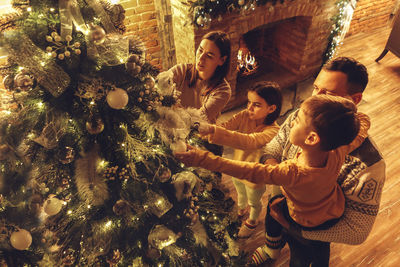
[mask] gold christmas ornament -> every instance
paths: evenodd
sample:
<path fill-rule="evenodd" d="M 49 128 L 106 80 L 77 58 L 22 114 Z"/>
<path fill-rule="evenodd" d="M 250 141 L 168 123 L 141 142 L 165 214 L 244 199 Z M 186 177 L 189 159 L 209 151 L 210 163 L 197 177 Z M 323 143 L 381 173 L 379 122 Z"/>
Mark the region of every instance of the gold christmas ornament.
<path fill-rule="evenodd" d="M 128 59 L 125 65 L 127 71 L 130 75 L 135 76 L 141 72 L 141 65 L 143 65 L 139 55 L 135 54 L 131 54 L 128 58 Z"/>
<path fill-rule="evenodd" d="M 196 22 L 198 26 L 203 26 L 204 24 L 205 19 L 201 14 L 198 18 L 197 16 Z"/>
<path fill-rule="evenodd" d="M 51 216 L 54 215 L 58 214 L 62 208 L 62 201 L 57 198 L 53 196 L 51 197 L 49 197 L 45 202 L 43 206 L 45 213 Z"/>
<path fill-rule="evenodd" d="M 24 73 L 18 73 L 14 78 L 14 88 L 19 89 L 25 91 L 31 90 L 34 84 L 34 79 L 30 76 Z"/>
<path fill-rule="evenodd" d="M 65 251 L 63 251 L 62 262 L 64 265 L 65 266 L 72 266 L 75 262 L 76 257 L 75 256 L 75 251 L 72 249 L 68 249 Z"/>
<path fill-rule="evenodd" d="M 155 79 L 151 76 L 149 76 L 145 78 L 144 81 L 144 87 L 148 90 L 152 90 L 154 88 L 155 84 Z"/>
<path fill-rule="evenodd" d="M 120 199 L 114 204 L 113 208 L 113 212 L 118 216 L 126 214 L 130 209 L 129 204 L 124 200 Z"/>
<path fill-rule="evenodd" d="M 171 171 L 168 167 L 164 166 L 161 166 L 158 171 L 158 175 L 157 175 L 159 180 L 163 183 L 168 181 L 171 177 Z"/>
<path fill-rule="evenodd" d="M 149 247 L 146 253 L 146 256 L 149 258 L 154 260 L 159 258 L 161 255 L 160 249 L 159 251 L 158 249 L 151 247 Z"/>
<path fill-rule="evenodd" d="M 179 237 L 180 236 L 176 234 L 171 230 L 163 225 L 157 225 L 153 227 L 153 228 L 150 232 L 148 238 L 148 242 L 151 246 L 160 250 L 173 244 L 174 244 Z"/>
<path fill-rule="evenodd" d="M 3 84 L 5 88 L 5 89 L 10 90 L 14 87 L 13 86 L 14 82 L 12 77 L 11 75 L 8 75 L 4 76 L 3 80 Z"/>
<path fill-rule="evenodd" d="M 96 45 L 102 44 L 105 40 L 106 34 L 105 30 L 100 26 L 98 25 L 91 25 L 89 35 L 89 41 L 93 42 Z"/>
<path fill-rule="evenodd" d="M 61 150 L 59 154 L 59 161 L 63 164 L 68 164 L 72 162 L 75 158 L 75 150 L 71 147 L 67 146 L 62 149 Z"/>
<path fill-rule="evenodd" d="M 28 249 L 32 242 L 32 237 L 29 231 L 28 231 L 24 229 L 18 229 L 18 230 L 12 233 L 10 237 L 10 242 L 13 247 L 18 250 L 24 250 Z"/>
<path fill-rule="evenodd" d="M 126 91 L 122 89 L 118 88 L 114 89 L 116 90 L 111 90 L 107 95 L 106 99 L 109 106 L 114 109 L 121 109 L 125 107 L 128 103 L 129 99 L 129 97 Z"/>
<path fill-rule="evenodd" d="M 92 135 L 101 133 L 104 129 L 104 124 L 101 118 L 100 117 L 96 117 L 98 118 L 90 119 L 90 120 L 86 122 L 86 128 L 89 133 L 92 134 Z"/>
<path fill-rule="evenodd" d="M 121 254 L 119 250 L 117 249 L 118 250 L 113 250 L 111 254 L 110 252 L 108 256 L 107 254 L 107 260 L 106 260 L 110 265 L 111 266 L 115 266 L 113 265 L 118 264 L 121 258 Z"/>

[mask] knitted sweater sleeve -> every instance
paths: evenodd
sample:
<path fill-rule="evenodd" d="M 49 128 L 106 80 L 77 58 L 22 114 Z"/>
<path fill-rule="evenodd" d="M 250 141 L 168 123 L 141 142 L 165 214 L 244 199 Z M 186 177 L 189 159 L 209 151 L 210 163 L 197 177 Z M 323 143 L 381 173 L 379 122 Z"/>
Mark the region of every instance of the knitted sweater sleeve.
<path fill-rule="evenodd" d="M 371 231 L 379 209 L 381 195 L 385 180 L 385 162 L 371 139 L 367 138 L 360 147 L 351 153 L 351 156 L 346 156 L 346 160 L 341 170 L 338 181 L 342 188 L 345 195 L 346 201 L 345 211 L 339 222 L 330 228 L 325 230 L 307 231 L 302 230 L 301 234 L 304 238 L 308 239 L 348 244 L 353 245 L 360 244 L 365 241 Z"/>
<path fill-rule="evenodd" d="M 266 160 L 271 158 L 275 159 L 279 162 L 281 162 L 285 146 L 289 139 L 290 127 L 291 122 L 295 119 L 297 115 L 297 111 L 295 111 L 287 117 L 287 118 L 281 126 L 278 132 L 271 141 L 264 146 L 263 150 L 263 154 L 260 159 L 260 163 L 264 163 Z"/>

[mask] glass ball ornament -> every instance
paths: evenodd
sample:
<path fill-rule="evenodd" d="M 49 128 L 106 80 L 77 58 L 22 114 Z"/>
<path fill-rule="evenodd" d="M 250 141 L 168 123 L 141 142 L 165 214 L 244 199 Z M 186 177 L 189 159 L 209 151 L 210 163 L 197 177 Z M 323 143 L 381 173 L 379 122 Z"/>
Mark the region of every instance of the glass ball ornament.
<path fill-rule="evenodd" d="M 105 40 L 106 36 L 106 32 L 105 31 L 101 26 L 97 25 L 93 25 L 90 27 L 89 36 L 89 41 L 93 42 L 96 45 L 102 44 Z"/>
<path fill-rule="evenodd" d="M 243 6 L 245 4 L 245 0 L 238 0 L 238 4 L 239 6 Z"/>
<path fill-rule="evenodd" d="M 72 147 L 66 146 L 64 148 L 60 150 L 58 157 L 59 157 L 59 161 L 63 164 L 68 164 L 72 162 L 75 158 L 75 151 Z"/>
<path fill-rule="evenodd" d="M 104 124 L 101 118 L 99 117 L 95 118 L 93 118 L 86 122 L 86 128 L 89 133 L 92 134 L 92 135 L 101 133 L 104 129 Z"/>
<path fill-rule="evenodd" d="M 4 77 L 2 82 L 5 88 L 5 89 L 10 90 L 13 88 L 14 81 L 11 75 L 8 75 L 4 76 Z"/>
<path fill-rule="evenodd" d="M 204 29 L 208 29 L 210 28 L 212 19 L 210 14 L 206 13 L 208 14 L 204 14 L 204 20 L 203 27 Z"/>
<path fill-rule="evenodd" d="M 116 90 L 111 90 L 107 95 L 106 100 L 109 106 L 114 109 L 121 109 L 125 107 L 128 103 L 129 99 L 129 97 L 126 91 L 122 89 L 118 88 L 114 89 Z"/>
<path fill-rule="evenodd" d="M 34 79 L 31 76 L 24 73 L 18 73 L 14 78 L 14 87 L 23 91 L 27 91 L 33 88 L 34 83 Z"/>
<path fill-rule="evenodd" d="M 113 212 L 118 216 L 124 215 L 125 214 L 129 212 L 130 208 L 128 202 L 124 200 L 120 199 L 114 204 L 113 208 Z"/>
<path fill-rule="evenodd" d="M 171 171 L 168 167 L 164 166 L 160 167 L 160 168 L 158 172 L 158 178 L 160 182 L 164 183 L 168 181 L 169 179 L 170 181 L 171 175 Z"/>
<path fill-rule="evenodd" d="M 13 247 L 18 250 L 25 250 L 29 248 L 32 242 L 32 237 L 29 231 L 28 231 L 24 229 L 18 229 L 18 230 L 12 233 L 10 237 L 10 242 Z"/>
<path fill-rule="evenodd" d="M 201 16 L 198 16 L 196 20 L 196 24 L 199 26 L 203 26 L 202 27 L 204 26 L 204 22 L 205 20 L 204 16 L 200 15 Z"/>
<path fill-rule="evenodd" d="M 53 196 L 51 196 L 45 201 L 43 206 L 45 213 L 51 216 L 54 215 L 58 214 L 62 208 L 63 202 L 59 199 Z"/>
<path fill-rule="evenodd" d="M 155 79 L 151 76 L 149 76 L 145 78 L 144 81 L 144 87 L 148 90 L 152 90 L 155 86 Z"/>
<path fill-rule="evenodd" d="M 74 265 L 74 264 L 76 260 L 76 252 L 72 249 L 70 248 L 62 252 L 62 262 L 64 266 L 70 266 Z"/>

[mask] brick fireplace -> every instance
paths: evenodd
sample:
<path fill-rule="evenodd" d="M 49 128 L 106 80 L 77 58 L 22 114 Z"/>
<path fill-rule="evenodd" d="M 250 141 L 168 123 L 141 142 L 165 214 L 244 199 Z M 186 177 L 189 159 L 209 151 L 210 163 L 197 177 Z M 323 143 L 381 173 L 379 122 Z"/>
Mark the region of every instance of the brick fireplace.
<path fill-rule="evenodd" d="M 244 13 L 234 12 L 213 20 L 208 29 L 198 28 L 190 23 L 189 6 L 184 4 L 180 1 L 171 0 L 172 20 L 174 39 L 174 48 L 177 63 L 194 62 L 196 49 L 203 35 L 211 30 L 222 30 L 228 33 L 232 42 L 232 57 L 231 71 L 228 79 L 232 87 L 232 98 L 228 104 L 227 109 L 241 105 L 246 101 L 245 89 L 257 80 L 274 80 L 284 89 L 295 88 L 297 83 L 309 78 L 319 70 L 332 26 L 330 19 L 336 12 L 335 0 L 322 1 L 314 0 L 295 0 L 282 2 L 278 1 L 274 6 L 271 2 Z M 239 49 L 243 46 L 243 41 L 260 66 L 254 74 L 242 76 L 237 68 L 237 57 Z"/>

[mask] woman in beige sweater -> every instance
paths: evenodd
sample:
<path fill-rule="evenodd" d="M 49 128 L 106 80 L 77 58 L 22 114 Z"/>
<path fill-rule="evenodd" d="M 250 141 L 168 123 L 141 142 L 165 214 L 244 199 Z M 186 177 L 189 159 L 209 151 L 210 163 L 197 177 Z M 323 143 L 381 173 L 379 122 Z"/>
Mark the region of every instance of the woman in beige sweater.
<path fill-rule="evenodd" d="M 173 81 L 176 85 L 176 89 L 179 97 L 180 104 L 184 107 L 191 107 L 199 109 L 203 118 L 211 123 L 215 123 L 221 112 L 230 99 L 231 93 L 231 89 L 229 84 L 225 78 L 229 71 L 231 55 L 231 46 L 229 37 L 225 32 L 219 31 L 212 31 L 203 36 L 196 52 L 196 62 L 193 64 L 178 64 L 171 68 L 168 72 L 172 72 Z"/>
<path fill-rule="evenodd" d="M 201 124 L 199 128 L 200 134 L 207 135 L 210 143 L 228 146 L 235 148 L 233 159 L 242 161 L 257 162 L 261 154 L 261 148 L 273 138 L 277 134 L 279 127 L 275 120 L 279 117 L 282 103 L 282 96 L 278 84 L 271 82 L 259 82 L 249 89 L 248 94 L 248 104 L 246 109 L 236 114 L 228 121 L 218 126 Z M 261 212 L 262 208 L 261 198 L 266 189 L 265 185 L 251 183 L 245 180 L 241 180 L 231 177 L 238 195 L 239 216 L 245 215 L 246 208 L 250 206 L 249 218 L 243 223 L 238 235 L 241 238 L 249 237 L 253 232 L 257 224 L 257 220 Z"/>

